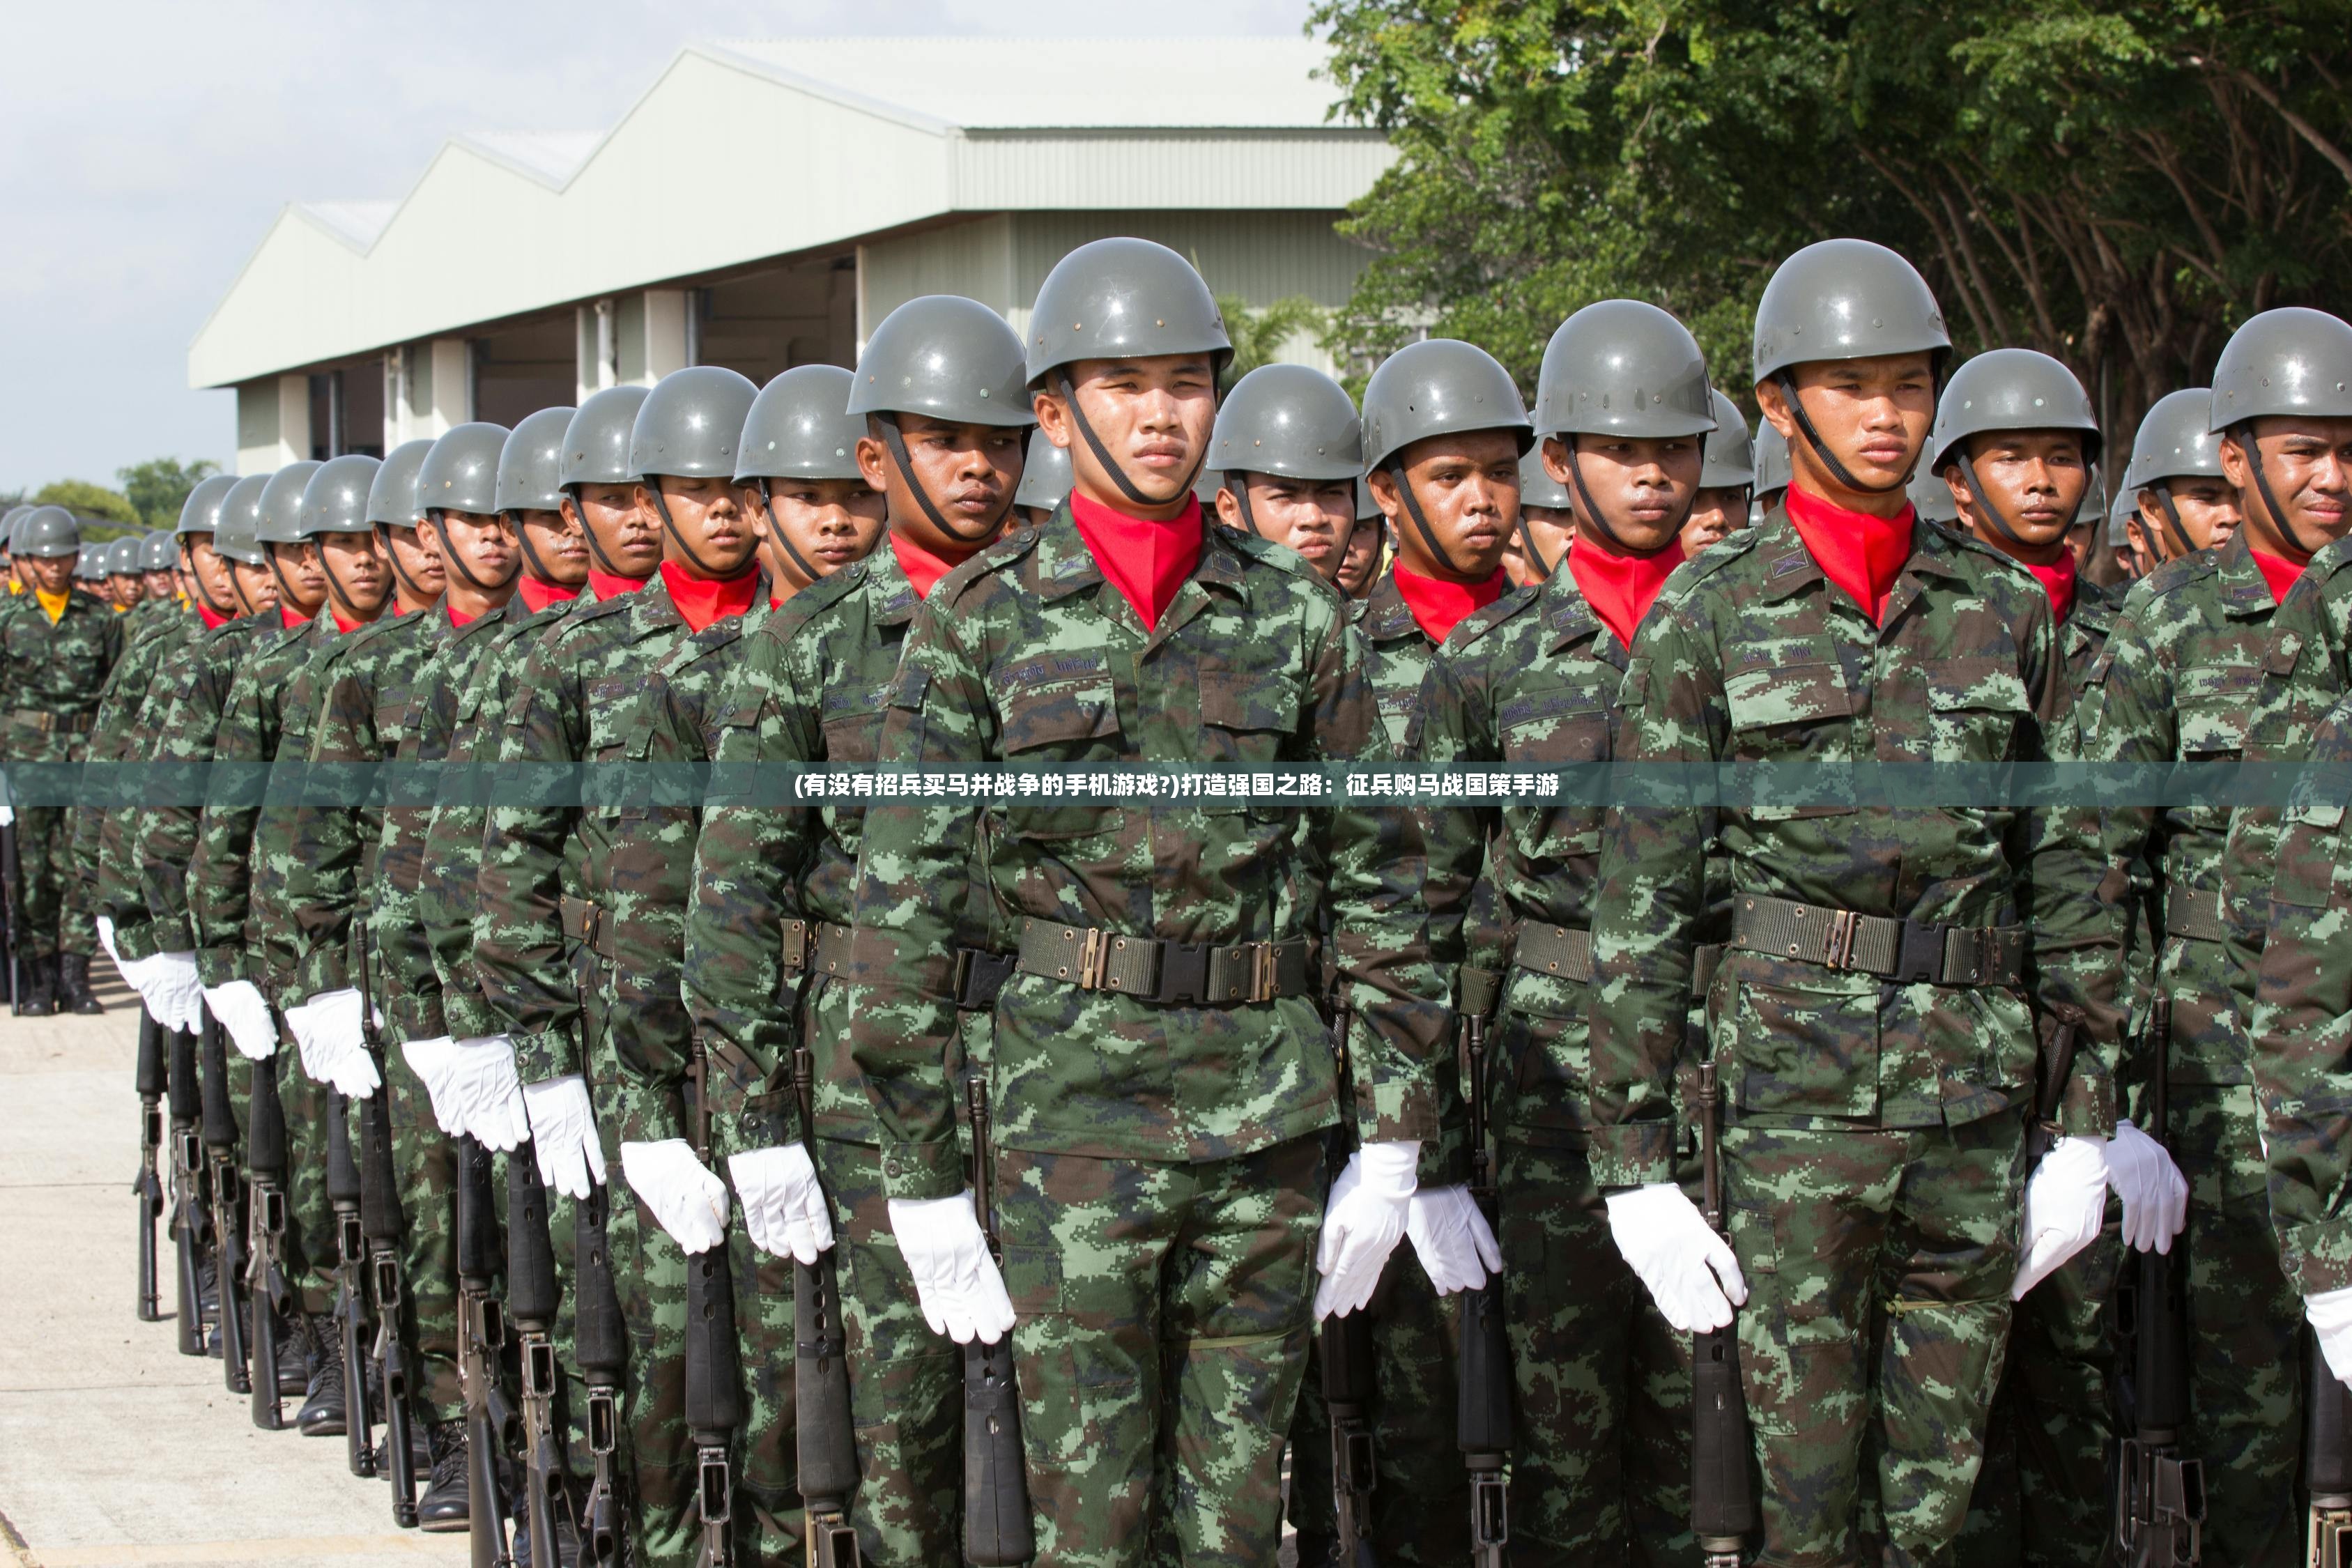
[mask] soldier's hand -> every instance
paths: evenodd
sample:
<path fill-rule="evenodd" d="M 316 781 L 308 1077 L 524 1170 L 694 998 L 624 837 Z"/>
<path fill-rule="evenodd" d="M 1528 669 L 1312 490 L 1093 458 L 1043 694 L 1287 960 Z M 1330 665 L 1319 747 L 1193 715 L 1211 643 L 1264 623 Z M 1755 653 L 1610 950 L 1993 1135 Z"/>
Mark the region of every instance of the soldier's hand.
<path fill-rule="evenodd" d="M 790 1257 L 802 1265 L 812 1265 L 835 1243 L 835 1235 L 824 1196 L 806 1148 L 798 1142 L 731 1155 L 728 1162 L 730 1175 L 743 1205 L 747 1233 L 756 1247 L 772 1257 Z"/>
<path fill-rule="evenodd" d="M 591 1099 L 583 1078 L 576 1073 L 523 1086 L 522 1094 L 541 1181 L 550 1189 L 582 1202 L 591 1197 L 593 1186 L 606 1183 L 607 1171 L 593 1118 Z"/>
<path fill-rule="evenodd" d="M 1378 1284 L 1388 1258 L 1404 1234 L 1416 1184 L 1419 1143 L 1412 1140 L 1365 1144 L 1353 1154 L 1331 1187 L 1317 1249 L 1317 1267 L 1324 1276 L 1316 1293 L 1315 1310 L 1318 1321 L 1335 1312 L 1344 1316 L 1366 1305 Z"/>
<path fill-rule="evenodd" d="M 1494 1233 L 1466 1185 L 1456 1184 L 1434 1189 L 1416 1189 L 1410 1202 L 1405 1234 L 1439 1295 L 1484 1287 L 1490 1274 L 1499 1273 L 1502 1259 Z"/>
<path fill-rule="evenodd" d="M 285 1010 L 289 1026 L 295 1035 L 304 1071 L 315 1082 L 331 1085 L 351 1099 L 366 1099 L 381 1082 L 366 1047 L 362 1026 L 362 1000 L 358 991 L 349 987 L 318 994 L 300 1005 Z"/>
<path fill-rule="evenodd" d="M 2063 1136 L 2055 1142 L 2030 1175 L 2026 1187 L 2019 1267 L 2011 1292 L 2015 1301 L 2097 1237 L 2104 1219 L 2107 1173 L 2101 1140 Z"/>
<path fill-rule="evenodd" d="M 2126 1244 L 2138 1250 L 2167 1253 L 2185 1224 L 2189 1185 L 2165 1147 L 2126 1121 L 2119 1122 L 2104 1152 L 2108 1182 L 2122 1202 L 2122 1234 Z"/>
<path fill-rule="evenodd" d="M 623 1142 L 621 1152 L 625 1180 L 662 1228 L 683 1251 L 693 1257 L 722 1244 L 730 1205 L 727 1185 L 703 1164 L 685 1139 L 672 1139 L 650 1142 Z"/>
<path fill-rule="evenodd" d="M 2332 1373 L 2340 1381 L 2352 1386 L 2352 1286 L 2309 1296 L 2305 1300 L 2305 1314 Z"/>
<path fill-rule="evenodd" d="M 461 1100 L 460 1116 L 467 1132 L 488 1150 L 510 1153 L 531 1135 L 510 1038 L 502 1034 L 457 1039 L 450 1068 L 452 1093 Z"/>
<path fill-rule="evenodd" d="M 194 954 L 191 952 L 161 952 L 122 967 L 125 979 L 138 991 L 148 1012 L 164 1027 L 193 1031 L 202 1023 L 204 989 L 199 979 Z M 241 1040 L 238 1048 L 249 1057 L 253 1054 Z M 272 1030 L 269 1040 L 274 1049 L 275 1034 Z"/>
<path fill-rule="evenodd" d="M 915 1284 L 920 1304 L 931 1330 L 963 1344 L 977 1339 L 993 1344 L 1013 1327 L 1015 1319 L 1008 1293 L 978 1221 L 972 1193 L 969 1189 L 955 1196 L 933 1200 L 889 1199 L 890 1224 Z"/>
<path fill-rule="evenodd" d="M 1612 1236 L 1625 1260 L 1645 1285 L 1663 1316 L 1677 1332 L 1691 1334 L 1718 1331 L 1732 1324 L 1735 1307 L 1748 1300 L 1748 1289 L 1733 1251 L 1676 1184 L 1660 1183 L 1611 1194 L 1606 1200 Z"/>
<path fill-rule="evenodd" d="M 202 989 L 205 1005 L 228 1033 L 229 1043 L 236 1047 L 236 1054 L 251 1061 L 266 1062 L 278 1052 L 278 1023 L 269 1016 L 269 1001 L 261 994 L 261 988 L 249 980 L 233 980 L 225 985 L 208 985 Z"/>
<path fill-rule="evenodd" d="M 457 1042 L 446 1036 L 408 1040 L 403 1046 L 404 1060 L 426 1089 L 436 1125 L 446 1136 L 454 1138 L 464 1135 L 463 1100 L 457 1089 L 454 1076 Z"/>

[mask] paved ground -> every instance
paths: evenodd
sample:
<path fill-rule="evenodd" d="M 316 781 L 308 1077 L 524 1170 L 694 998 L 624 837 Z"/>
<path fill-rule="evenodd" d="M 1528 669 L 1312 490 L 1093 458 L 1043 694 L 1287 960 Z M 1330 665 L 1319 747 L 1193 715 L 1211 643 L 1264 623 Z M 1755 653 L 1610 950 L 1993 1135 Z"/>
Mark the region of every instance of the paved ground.
<path fill-rule="evenodd" d="M 219 1363 L 176 1354 L 166 1238 L 163 1323 L 135 1320 L 135 1211 L 128 1185 L 138 1166 L 138 1113 L 132 1081 L 136 1003 L 118 987 L 104 1017 L 25 1020 L 0 1010 L 0 1568 L 69 1568 L 184 1564 L 362 1568 L 466 1561 L 464 1536 L 425 1536 L 392 1526 L 384 1485 L 348 1475 L 342 1441 L 254 1429 L 244 1399 L 226 1393 Z"/>

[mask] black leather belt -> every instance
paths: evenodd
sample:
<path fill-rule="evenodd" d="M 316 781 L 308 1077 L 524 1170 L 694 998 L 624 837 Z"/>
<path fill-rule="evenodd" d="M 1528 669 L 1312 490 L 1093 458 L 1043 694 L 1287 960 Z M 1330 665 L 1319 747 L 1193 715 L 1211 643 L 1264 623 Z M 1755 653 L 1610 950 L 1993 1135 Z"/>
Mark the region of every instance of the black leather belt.
<path fill-rule="evenodd" d="M 12 717 L 17 721 L 42 732 L 89 733 L 94 727 L 95 714 L 91 712 L 61 715 L 40 710 L 20 708 L 12 710 Z"/>
<path fill-rule="evenodd" d="M 1776 958 L 1815 963 L 1833 970 L 1864 972 L 1902 984 L 2011 986 L 2021 984 L 2026 939 L 2023 926 L 1974 927 L 1918 922 L 1759 896 L 1739 898 L 1735 908 L 1731 947 Z"/>
<path fill-rule="evenodd" d="M 1025 919 L 1019 943 L 1017 968 L 1024 973 L 1063 981 L 1085 990 L 1105 990 L 1165 1005 L 1226 1005 L 1312 994 L 1316 943 L 1309 940 L 1223 945 L 1170 942 Z"/>

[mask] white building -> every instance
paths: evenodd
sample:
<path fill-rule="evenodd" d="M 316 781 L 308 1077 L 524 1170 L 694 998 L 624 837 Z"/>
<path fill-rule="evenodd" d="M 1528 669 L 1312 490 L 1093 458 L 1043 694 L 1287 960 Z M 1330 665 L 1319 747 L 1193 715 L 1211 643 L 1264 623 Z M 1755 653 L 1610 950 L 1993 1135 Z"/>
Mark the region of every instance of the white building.
<path fill-rule="evenodd" d="M 799 363 L 852 363 L 871 326 L 904 300 L 930 291 L 970 294 L 1023 328 L 1045 273 L 1073 246 L 1109 234 L 1142 235 L 1192 256 L 1213 289 L 1259 306 L 1301 294 L 1328 308 L 1343 302 L 1366 257 L 1332 227 L 1393 157 L 1378 132 L 1330 121 L 1320 45 L 1306 40 L 768 39 L 687 47 L 610 128 L 563 134 L 474 134 L 451 139 L 400 201 L 297 202 L 284 210 L 190 346 L 191 385 L 236 388 L 240 472 L 343 451 L 377 451 L 476 417 L 510 424 L 529 412 L 698 362 L 729 365 L 761 382 Z M 1324 362 L 1304 336 L 1284 346 L 1290 358 Z"/>

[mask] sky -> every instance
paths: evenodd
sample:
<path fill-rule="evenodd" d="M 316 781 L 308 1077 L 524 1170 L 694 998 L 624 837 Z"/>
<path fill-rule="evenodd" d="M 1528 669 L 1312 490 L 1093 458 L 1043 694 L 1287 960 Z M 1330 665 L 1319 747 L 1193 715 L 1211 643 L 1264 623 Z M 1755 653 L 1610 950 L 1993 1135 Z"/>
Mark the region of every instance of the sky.
<path fill-rule="evenodd" d="M 398 198 L 446 137 L 464 131 L 567 131 L 615 119 L 689 39 L 800 34 L 1298 35 L 1309 0 L 1193 0 L 1181 8 L 1106 6 L 1097 0 L 806 0 L 766 5 L 740 0 L 94 0 L 85 5 L 11 7 L 8 81 L 0 106 L 0 493 L 73 477 L 114 486 L 117 468 L 162 455 L 234 465 L 235 395 L 186 387 L 186 346 L 285 204 L 295 200 Z"/>

